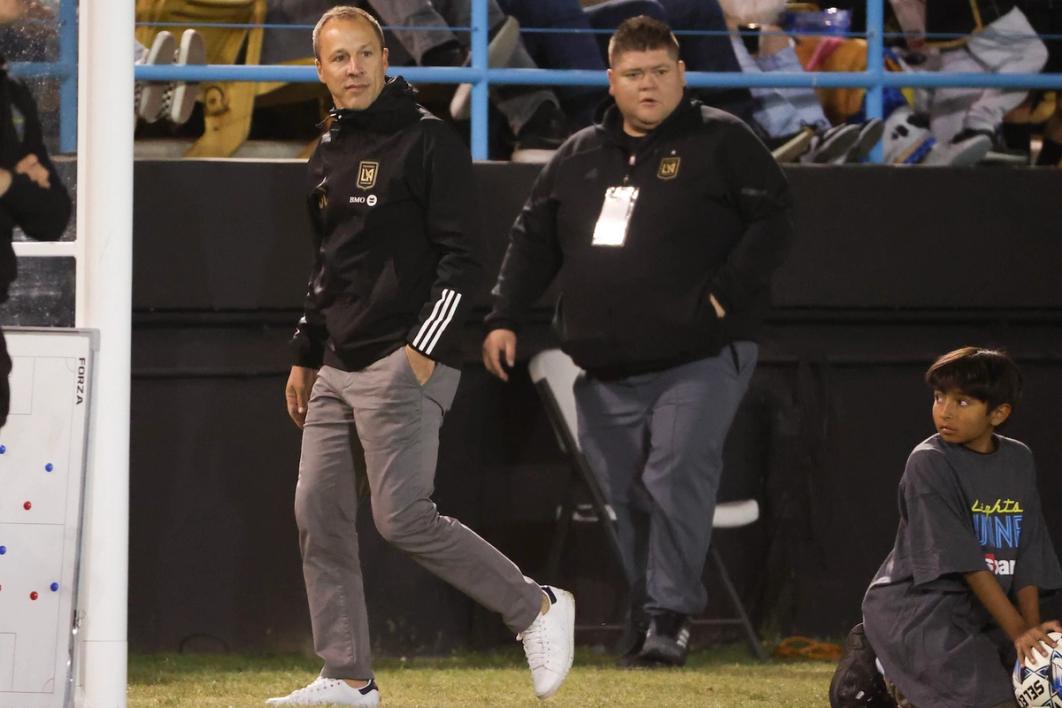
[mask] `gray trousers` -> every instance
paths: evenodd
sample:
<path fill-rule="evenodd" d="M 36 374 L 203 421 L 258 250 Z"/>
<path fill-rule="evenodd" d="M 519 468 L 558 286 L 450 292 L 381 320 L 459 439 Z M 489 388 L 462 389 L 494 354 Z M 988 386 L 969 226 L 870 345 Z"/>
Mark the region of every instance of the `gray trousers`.
<path fill-rule="evenodd" d="M 470 34 L 460 30 L 456 36 L 450 27 L 469 27 L 471 23 L 471 0 L 367 0 L 386 26 L 391 27 L 395 36 L 419 65 L 425 52 L 446 42 L 456 40 L 466 47 L 470 47 Z M 559 102 L 552 90 L 546 87 L 516 86 L 504 86 L 491 88 L 491 99 L 506 118 L 512 132 L 516 135 L 544 102 L 549 102 L 559 106 Z M 506 65 L 510 68 L 538 68 L 520 40 Z M 507 17 L 494 0 L 488 0 L 488 25 L 491 30 L 503 23 Z"/>
<path fill-rule="evenodd" d="M 631 603 L 649 612 L 665 610 L 692 616 L 701 613 L 708 600 L 701 580 L 710 540 L 716 495 L 723 467 L 722 453 L 727 434 L 756 364 L 757 344 L 743 341 L 724 348 L 720 354 L 661 371 L 608 382 L 582 376 L 574 383 L 580 444 L 617 515 L 617 527 L 624 558 L 634 584 Z"/>
<path fill-rule="evenodd" d="M 402 348 L 357 373 L 322 367 L 313 388 L 304 429 L 295 507 L 315 649 L 324 662 L 323 676 L 330 678 L 366 679 L 373 677 L 369 635 L 356 528 L 358 477 L 363 475 L 370 489 L 373 520 L 382 537 L 431 572 L 501 616 L 514 634 L 526 629 L 539 613 L 543 595 L 541 589 L 493 546 L 456 520 L 439 514 L 431 498 L 437 459 L 439 429 L 454 397 L 460 376 L 458 370 L 439 364 L 423 387 L 417 381 Z"/>

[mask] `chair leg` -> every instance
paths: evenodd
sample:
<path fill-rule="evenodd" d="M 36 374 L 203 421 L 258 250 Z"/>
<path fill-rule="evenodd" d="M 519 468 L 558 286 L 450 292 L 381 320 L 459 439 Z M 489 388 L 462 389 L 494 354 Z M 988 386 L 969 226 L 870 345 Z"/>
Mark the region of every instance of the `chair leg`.
<path fill-rule="evenodd" d="M 607 502 L 603 490 L 581 451 L 575 459 L 574 463 L 583 483 L 589 492 L 591 502 L 614 558 L 619 566 L 629 587 L 633 581 L 623 559 L 623 553 L 615 518 L 615 513 Z"/>
<path fill-rule="evenodd" d="M 716 548 L 713 544 L 709 550 L 711 558 L 717 572 L 723 583 L 729 598 L 737 614 L 744 631 L 751 650 L 758 660 L 764 661 L 768 658 L 753 628 L 739 596 Z"/>
<path fill-rule="evenodd" d="M 575 506 L 575 488 L 577 483 L 574 473 L 569 475 L 569 480 L 564 494 L 564 498 L 558 512 L 558 517 L 545 568 L 546 578 L 550 582 L 559 582 L 560 563 L 566 539 L 572 520 L 572 516 Z"/>

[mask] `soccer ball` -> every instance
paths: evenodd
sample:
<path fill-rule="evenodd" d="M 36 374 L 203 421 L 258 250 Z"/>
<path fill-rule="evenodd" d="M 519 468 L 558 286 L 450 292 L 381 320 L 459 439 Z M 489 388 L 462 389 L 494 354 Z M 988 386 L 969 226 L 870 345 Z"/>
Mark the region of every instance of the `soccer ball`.
<path fill-rule="evenodd" d="M 1022 708 L 1047 707 L 1054 708 L 1062 708 L 1062 634 L 1055 632 L 1049 632 L 1050 638 L 1060 645 L 1051 650 L 1049 655 L 1044 657 L 1038 651 L 1034 651 L 1035 660 L 1023 665 L 1017 661 L 1012 674 L 1012 681 L 1018 705 Z"/>

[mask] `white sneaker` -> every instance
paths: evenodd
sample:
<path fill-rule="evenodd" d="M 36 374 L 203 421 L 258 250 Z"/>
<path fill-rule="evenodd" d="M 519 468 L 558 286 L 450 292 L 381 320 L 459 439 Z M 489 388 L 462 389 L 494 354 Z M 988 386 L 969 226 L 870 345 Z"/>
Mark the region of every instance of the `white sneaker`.
<path fill-rule="evenodd" d="M 314 681 L 305 687 L 297 690 L 287 696 L 271 698 L 265 702 L 270 705 L 289 705 L 298 706 L 321 705 L 363 706 L 380 706 L 380 693 L 373 679 L 363 689 L 354 689 L 343 680 L 333 679 L 318 676 Z"/>
<path fill-rule="evenodd" d="M 548 586 L 541 586 L 551 603 L 551 609 L 545 614 L 539 614 L 530 627 L 518 635 L 517 639 L 522 641 L 531 672 L 535 693 L 541 699 L 548 698 L 557 691 L 565 679 L 573 663 L 575 603 L 571 592 Z"/>
<path fill-rule="evenodd" d="M 163 95 L 161 110 L 161 115 L 175 125 L 182 125 L 190 119 L 199 91 L 198 82 L 179 81 L 168 84 Z M 183 32 L 178 48 L 175 50 L 174 63 L 178 65 L 205 65 L 207 58 L 204 40 L 196 30 L 188 29 Z"/>
<path fill-rule="evenodd" d="M 974 133 L 966 136 L 960 136 L 947 143 L 937 143 L 922 162 L 923 165 L 934 166 L 948 166 L 963 167 L 975 165 L 983 159 L 993 147 L 992 139 L 985 134 Z"/>
<path fill-rule="evenodd" d="M 134 108 L 138 117 L 149 123 L 153 123 L 158 120 L 162 112 L 163 100 L 167 84 L 158 82 L 135 82 L 135 89 Z M 176 44 L 176 40 L 170 32 L 162 30 L 155 37 L 149 50 L 143 54 L 138 62 L 149 65 L 167 65 L 173 63 Z"/>

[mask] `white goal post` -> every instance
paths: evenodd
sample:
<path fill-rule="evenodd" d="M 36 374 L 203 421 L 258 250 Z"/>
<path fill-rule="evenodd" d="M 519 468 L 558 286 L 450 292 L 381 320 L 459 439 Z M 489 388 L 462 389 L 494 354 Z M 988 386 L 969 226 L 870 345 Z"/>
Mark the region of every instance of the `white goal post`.
<path fill-rule="evenodd" d="M 105 708 L 126 706 L 129 503 L 129 455 L 131 348 L 132 232 L 134 101 L 133 65 L 135 4 L 129 0 L 85 0 L 79 3 L 77 218 L 77 240 L 84 243 L 83 262 L 78 264 L 77 326 L 99 330 L 96 388 L 90 431 L 88 475 L 84 502 L 83 551 L 79 607 L 80 629 L 77 651 L 76 705 Z"/>

